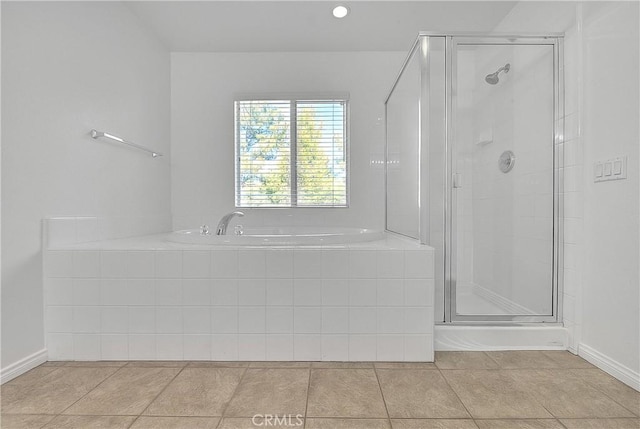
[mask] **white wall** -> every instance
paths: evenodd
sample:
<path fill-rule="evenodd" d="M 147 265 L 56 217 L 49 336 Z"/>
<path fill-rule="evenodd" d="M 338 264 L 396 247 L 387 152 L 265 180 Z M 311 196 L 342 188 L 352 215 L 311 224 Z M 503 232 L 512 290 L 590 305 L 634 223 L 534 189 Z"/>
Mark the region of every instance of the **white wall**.
<path fill-rule="evenodd" d="M 566 98 L 565 103 L 564 184 L 564 266 L 563 323 L 571 331 L 570 350 L 585 357 L 624 381 L 639 389 L 640 354 L 639 217 L 640 187 L 638 177 L 639 157 L 639 89 L 638 2 L 522 2 L 517 5 L 495 30 L 500 31 L 565 31 L 565 52 L 564 69 Z M 627 180 L 599 183 L 593 183 L 593 162 L 628 155 L 629 171 Z"/>
<path fill-rule="evenodd" d="M 2 144 L 2 368 L 6 369 L 22 359 L 44 348 L 41 240 L 41 220 L 47 216 L 82 215 L 108 217 L 170 215 L 170 170 L 168 157 L 155 160 L 141 152 L 91 139 L 87 133 L 93 128 L 111 132 L 169 154 L 170 57 L 167 51 L 143 29 L 132 13 L 120 3 L 98 2 L 57 3 L 3 2 L 2 7 Z"/>
<path fill-rule="evenodd" d="M 215 226 L 220 216 L 234 209 L 234 146 L 233 107 L 234 95 L 252 93 L 318 93 L 348 92 L 350 96 L 350 207 L 346 209 L 259 209 L 244 210 L 247 216 L 241 222 L 246 225 L 277 224 L 315 225 L 320 224 L 384 228 L 384 180 L 382 164 L 371 162 L 383 160 L 384 134 L 384 100 L 406 54 L 402 52 L 370 52 L 326 53 L 240 53 L 236 54 L 172 53 L 172 116 L 172 205 L 175 228 L 195 228 L 204 223 Z"/>
<path fill-rule="evenodd" d="M 583 59 L 584 75 L 583 90 L 582 133 L 584 144 L 584 241 L 583 253 L 582 330 L 581 347 L 602 354 L 612 361 L 634 372 L 636 377 L 640 376 L 640 340 L 639 223 L 639 146 L 640 138 L 638 120 L 640 116 L 639 97 L 639 4 L 635 2 L 617 2 L 602 4 L 585 4 L 583 11 Z M 593 162 L 628 155 L 628 179 L 619 181 L 593 183 Z"/>

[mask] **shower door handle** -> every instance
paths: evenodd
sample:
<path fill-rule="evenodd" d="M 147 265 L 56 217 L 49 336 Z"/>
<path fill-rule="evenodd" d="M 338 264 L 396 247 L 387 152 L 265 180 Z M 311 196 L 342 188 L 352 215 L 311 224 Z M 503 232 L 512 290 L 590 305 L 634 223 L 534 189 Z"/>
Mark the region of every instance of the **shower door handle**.
<path fill-rule="evenodd" d="M 463 185 L 462 174 L 458 173 L 454 174 L 453 175 L 452 180 L 452 184 L 454 189 L 462 188 Z"/>

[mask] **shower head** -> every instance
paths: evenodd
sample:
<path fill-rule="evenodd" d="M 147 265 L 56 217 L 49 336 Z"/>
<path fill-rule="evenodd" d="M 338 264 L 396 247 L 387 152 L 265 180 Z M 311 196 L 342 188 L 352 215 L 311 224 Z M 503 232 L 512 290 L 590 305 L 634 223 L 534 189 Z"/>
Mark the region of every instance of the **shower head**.
<path fill-rule="evenodd" d="M 499 82 L 499 78 L 498 76 L 501 71 L 508 73 L 510 69 L 510 64 L 508 63 L 503 66 L 503 67 L 499 68 L 496 72 L 489 74 L 485 77 L 485 81 L 490 84 L 493 85 L 497 84 Z"/>

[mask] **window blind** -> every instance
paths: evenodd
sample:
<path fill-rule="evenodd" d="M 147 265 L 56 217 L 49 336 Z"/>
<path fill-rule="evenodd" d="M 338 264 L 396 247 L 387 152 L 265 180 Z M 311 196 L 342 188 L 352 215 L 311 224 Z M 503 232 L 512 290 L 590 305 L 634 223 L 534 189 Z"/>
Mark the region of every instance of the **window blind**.
<path fill-rule="evenodd" d="M 347 100 L 244 100 L 235 102 L 236 150 L 236 207 L 346 207 L 348 202 Z"/>

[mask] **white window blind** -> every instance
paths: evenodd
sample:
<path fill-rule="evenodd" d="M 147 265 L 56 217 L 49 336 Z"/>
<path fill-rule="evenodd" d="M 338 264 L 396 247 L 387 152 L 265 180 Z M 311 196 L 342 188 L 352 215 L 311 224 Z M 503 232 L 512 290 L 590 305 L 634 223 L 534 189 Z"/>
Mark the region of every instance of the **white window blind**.
<path fill-rule="evenodd" d="M 348 200 L 347 101 L 333 100 L 244 100 L 235 102 L 236 158 L 236 207 L 344 207 L 348 205 Z"/>

